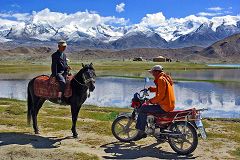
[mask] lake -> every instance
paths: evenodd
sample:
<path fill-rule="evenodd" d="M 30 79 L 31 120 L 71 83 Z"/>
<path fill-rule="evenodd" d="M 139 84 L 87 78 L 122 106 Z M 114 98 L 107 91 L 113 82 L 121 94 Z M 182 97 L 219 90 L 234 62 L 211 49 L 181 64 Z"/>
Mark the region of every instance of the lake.
<path fill-rule="evenodd" d="M 206 117 L 237 118 L 240 118 L 240 83 L 221 83 L 199 82 L 186 82 L 183 81 L 175 83 L 174 87 L 176 99 L 176 109 L 185 109 L 193 107 L 200 108 L 208 108 L 209 110 L 204 113 L 205 118 Z M 91 95 L 89 99 L 87 99 L 86 104 L 91 104 L 100 106 L 125 107 L 130 107 L 131 99 L 134 93 L 142 89 L 144 84 L 144 80 L 142 79 L 120 78 L 108 77 L 101 77 L 97 78 L 95 91 Z M 27 85 L 29 80 L 0 80 L 0 86 L 1 88 L 0 97 L 13 98 L 17 99 L 26 100 L 26 91 Z M 148 85 L 153 85 L 153 83 L 149 81 Z M 150 95 L 151 97 L 154 95 Z"/>
<path fill-rule="evenodd" d="M 213 67 L 225 67 L 236 68 L 240 68 L 240 64 L 208 64 L 208 66 Z"/>
<path fill-rule="evenodd" d="M 174 71 L 170 71 L 170 73 L 174 78 L 185 79 L 204 80 L 214 80 L 231 81 L 239 81 L 240 83 L 240 69 L 207 69 L 205 70 L 188 70 Z"/>

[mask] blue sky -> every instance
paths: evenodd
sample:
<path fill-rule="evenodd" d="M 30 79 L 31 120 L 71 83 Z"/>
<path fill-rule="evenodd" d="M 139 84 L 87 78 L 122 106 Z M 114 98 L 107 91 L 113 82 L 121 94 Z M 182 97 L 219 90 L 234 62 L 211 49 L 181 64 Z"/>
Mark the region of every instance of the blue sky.
<path fill-rule="evenodd" d="M 215 16 L 220 15 L 240 15 L 240 0 L 44 0 L 46 1 L 40 0 L 1 0 L 1 4 L 0 13 L 32 13 L 32 11 L 40 11 L 48 7 L 52 11 L 56 12 L 69 13 L 67 14 L 74 13 L 80 11 L 93 11 L 97 13 L 102 16 L 110 16 L 121 17 L 127 19 L 129 19 L 131 23 L 137 23 L 147 14 L 151 14 L 155 13 L 162 12 L 167 19 L 173 17 L 178 18 L 185 17 L 191 15 L 203 15 L 207 17 Z M 119 6 L 117 10 L 116 8 L 117 4 Z"/>

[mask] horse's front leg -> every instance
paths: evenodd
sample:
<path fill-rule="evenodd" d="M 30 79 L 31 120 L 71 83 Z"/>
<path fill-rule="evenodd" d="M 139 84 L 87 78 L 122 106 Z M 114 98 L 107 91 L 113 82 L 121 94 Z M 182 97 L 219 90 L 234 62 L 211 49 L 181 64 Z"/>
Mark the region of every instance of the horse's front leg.
<path fill-rule="evenodd" d="M 75 105 L 71 105 L 72 120 L 72 128 L 71 128 L 73 135 L 74 138 L 77 138 L 78 136 L 78 134 L 76 130 L 76 124 L 78 117 L 79 111 L 81 107 L 81 105 L 79 105 L 73 104 Z"/>

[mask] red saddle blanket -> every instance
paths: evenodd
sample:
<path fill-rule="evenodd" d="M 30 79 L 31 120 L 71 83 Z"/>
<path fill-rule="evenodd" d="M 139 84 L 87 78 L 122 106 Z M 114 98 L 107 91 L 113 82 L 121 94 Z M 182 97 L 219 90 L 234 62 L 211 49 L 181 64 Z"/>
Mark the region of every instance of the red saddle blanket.
<path fill-rule="evenodd" d="M 34 92 L 36 96 L 44 98 L 57 98 L 58 94 L 59 91 L 60 93 L 60 87 L 59 83 L 56 79 L 55 77 L 50 77 L 46 75 L 44 75 L 37 77 L 34 81 Z M 64 97 L 68 97 L 72 96 L 72 89 L 70 83 L 70 82 L 73 78 L 73 76 L 67 76 L 65 91 L 64 93 Z"/>

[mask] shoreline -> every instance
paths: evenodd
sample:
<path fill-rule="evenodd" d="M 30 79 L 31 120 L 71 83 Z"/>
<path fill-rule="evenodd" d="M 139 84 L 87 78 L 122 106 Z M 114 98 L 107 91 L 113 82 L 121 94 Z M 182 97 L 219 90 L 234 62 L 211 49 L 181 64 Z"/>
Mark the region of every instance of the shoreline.
<path fill-rule="evenodd" d="M 207 64 L 200 63 L 172 62 L 148 62 L 142 61 L 144 62 L 126 61 L 125 62 L 119 61 L 93 61 L 94 66 L 96 73 L 98 77 L 110 77 L 131 78 L 135 78 L 140 79 L 149 76 L 147 70 L 154 65 L 159 64 L 163 66 L 165 72 L 172 72 L 177 75 L 183 73 L 190 73 L 196 71 L 203 71 L 226 70 L 239 70 L 239 67 L 212 67 Z M 13 63 L 11 62 L 5 62 L 0 65 L 0 79 L 20 79 L 18 80 L 27 79 L 31 79 L 35 76 L 45 74 L 50 76 L 50 68 L 51 64 L 47 62 L 48 63 L 38 62 L 40 63 L 20 62 Z M 240 80 L 214 79 L 208 79 L 204 77 L 195 79 L 182 77 L 181 76 L 173 79 L 176 81 L 185 81 L 202 82 L 225 83 L 240 83 Z M 73 68 L 72 72 L 73 74 L 79 70 L 79 66 L 81 66 L 81 63 L 72 62 L 68 64 Z M 87 60 L 82 63 L 89 63 Z"/>
<path fill-rule="evenodd" d="M 20 73 L 16 75 L 11 75 L 14 73 L 7 73 L 9 74 L 4 73 L 0 73 L 0 80 L 30 80 L 35 77 L 35 76 L 42 75 L 49 75 L 50 77 L 50 74 L 36 74 L 38 73 L 30 74 Z M 174 83 L 183 82 L 201 82 L 218 83 L 231 83 L 236 84 L 236 83 L 240 84 L 240 81 L 232 80 L 214 80 L 200 79 L 196 79 L 178 78 L 174 78 Z M 145 77 L 138 76 L 134 76 L 114 75 L 100 75 L 96 77 L 103 78 L 114 78 L 131 79 L 144 79 Z M 150 77 L 150 79 L 154 79 L 152 78 Z M 32 78 L 31 77 L 32 75 Z"/>

